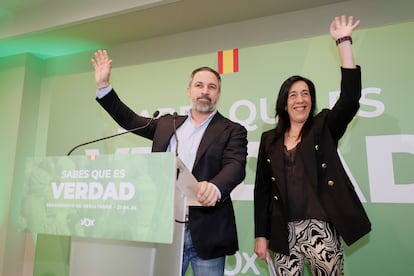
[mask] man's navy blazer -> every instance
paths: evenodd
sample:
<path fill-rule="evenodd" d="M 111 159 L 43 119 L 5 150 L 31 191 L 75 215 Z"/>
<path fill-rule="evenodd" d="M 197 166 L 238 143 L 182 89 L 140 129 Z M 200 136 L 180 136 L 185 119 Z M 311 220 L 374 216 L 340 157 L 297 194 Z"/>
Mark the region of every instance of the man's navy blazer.
<path fill-rule="evenodd" d="M 243 126 L 228 119 L 217 112 L 212 119 L 205 132 L 198 148 L 192 173 L 198 181 L 207 181 L 216 185 L 221 193 L 221 200 L 213 207 L 189 207 L 189 221 L 188 225 L 194 246 L 199 257 L 207 259 L 234 254 L 238 249 L 238 241 L 234 211 L 230 193 L 244 179 L 247 153 L 247 131 Z M 125 129 L 131 129 L 147 125 L 152 119 L 138 115 L 124 104 L 113 90 L 102 98 L 97 100 L 101 105 L 118 124 Z M 174 134 L 174 124 L 172 115 L 168 114 L 153 120 L 148 126 L 133 132 L 138 135 L 152 140 L 152 152 L 166 152 L 170 139 Z M 177 116 L 176 123 L 177 129 L 186 120 L 187 116 Z"/>

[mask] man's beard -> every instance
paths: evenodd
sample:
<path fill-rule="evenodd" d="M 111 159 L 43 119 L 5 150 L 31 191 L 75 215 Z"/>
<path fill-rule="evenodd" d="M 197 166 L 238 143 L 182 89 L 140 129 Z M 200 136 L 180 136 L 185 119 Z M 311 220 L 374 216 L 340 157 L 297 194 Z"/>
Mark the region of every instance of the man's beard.
<path fill-rule="evenodd" d="M 192 109 L 198 112 L 203 113 L 210 113 L 216 110 L 216 106 L 217 104 L 210 101 L 209 103 L 198 103 L 197 100 L 192 99 L 191 101 L 191 105 Z"/>

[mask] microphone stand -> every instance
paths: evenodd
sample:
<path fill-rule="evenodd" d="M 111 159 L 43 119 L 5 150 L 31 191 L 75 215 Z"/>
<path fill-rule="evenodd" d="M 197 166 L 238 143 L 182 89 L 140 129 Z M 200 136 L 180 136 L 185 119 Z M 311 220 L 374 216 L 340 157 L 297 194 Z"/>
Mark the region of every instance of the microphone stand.
<path fill-rule="evenodd" d="M 67 154 L 68 157 L 75 149 L 76 149 L 80 147 L 100 141 L 104 140 L 118 136 L 138 130 L 143 129 L 150 125 L 153 120 L 159 115 L 159 111 L 157 110 L 156 110 L 153 115 L 151 119 L 148 122 L 148 123 L 143 126 L 134 128 L 121 133 L 119 133 L 108 136 L 93 140 L 77 145 L 70 150 Z"/>
<path fill-rule="evenodd" d="M 176 140 L 176 144 L 175 151 L 176 158 L 178 158 L 178 138 L 176 128 L 176 120 L 178 116 L 177 112 L 174 112 L 172 116 L 173 116 L 173 124 L 174 136 Z M 179 176 L 180 170 L 177 165 L 176 178 L 177 181 Z"/>
<path fill-rule="evenodd" d="M 178 116 L 177 112 L 174 112 L 172 116 L 173 116 L 173 122 L 174 134 L 176 141 L 176 145 L 175 152 L 177 158 L 178 156 L 178 138 L 176 130 L 176 120 Z"/>

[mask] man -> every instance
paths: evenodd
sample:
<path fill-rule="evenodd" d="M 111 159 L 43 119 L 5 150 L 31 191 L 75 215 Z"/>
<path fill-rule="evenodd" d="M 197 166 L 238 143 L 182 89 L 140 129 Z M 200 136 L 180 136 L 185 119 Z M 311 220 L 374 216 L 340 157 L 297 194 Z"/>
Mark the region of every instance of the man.
<path fill-rule="evenodd" d="M 165 115 L 149 123 L 151 119 L 137 115 L 120 100 L 110 84 L 110 78 L 112 62 L 106 51 L 98 50 L 91 61 L 95 71 L 95 80 L 98 88 L 97 100 L 119 125 L 126 129 L 131 129 L 150 124 L 133 132 L 153 141 L 152 152 L 175 151 L 178 147 L 178 155 L 196 178 L 199 182 L 197 197 L 202 207 L 189 207 L 188 219 L 185 232 L 182 275 L 184 275 L 190 262 L 196 276 L 207 276 L 224 275 L 225 256 L 234 254 L 238 249 L 238 243 L 234 211 L 230 195 L 231 191 L 244 179 L 247 151 L 247 132 L 244 127 L 222 116 L 217 110 L 216 105 L 221 93 L 221 79 L 219 74 L 214 70 L 208 67 L 201 67 L 192 72 L 187 92 L 191 105 L 188 115 L 180 116 Z M 177 140 L 174 134 L 174 125 L 176 125 Z"/>

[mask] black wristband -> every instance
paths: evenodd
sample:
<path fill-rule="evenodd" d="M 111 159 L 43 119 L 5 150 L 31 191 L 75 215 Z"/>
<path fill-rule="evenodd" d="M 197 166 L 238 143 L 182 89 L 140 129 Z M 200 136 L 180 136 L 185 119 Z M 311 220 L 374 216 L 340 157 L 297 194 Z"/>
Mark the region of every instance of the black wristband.
<path fill-rule="evenodd" d="M 346 41 L 350 41 L 351 45 L 352 43 L 352 37 L 350 36 L 343 36 L 345 37 L 338 38 L 336 41 L 336 45 L 338 45 L 343 42 Z"/>

